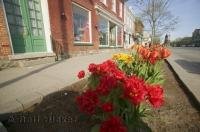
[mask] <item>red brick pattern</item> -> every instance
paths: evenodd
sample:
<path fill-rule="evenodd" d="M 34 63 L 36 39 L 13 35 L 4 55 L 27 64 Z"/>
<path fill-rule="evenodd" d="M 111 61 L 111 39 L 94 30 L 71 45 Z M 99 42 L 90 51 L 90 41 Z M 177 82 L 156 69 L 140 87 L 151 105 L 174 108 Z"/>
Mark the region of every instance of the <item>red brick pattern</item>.
<path fill-rule="evenodd" d="M 48 0 L 50 18 L 50 22 L 52 35 L 52 39 L 56 41 L 57 42 L 62 44 L 64 48 L 64 51 L 68 53 L 69 55 L 72 54 L 76 54 L 80 52 L 94 51 L 98 51 L 99 47 L 99 43 L 98 22 L 98 17 L 94 8 L 96 3 L 97 4 L 98 4 L 106 10 L 108 11 L 117 17 L 122 21 L 123 21 L 123 17 L 121 18 L 119 16 L 119 1 L 122 2 L 122 6 L 124 4 L 123 0 L 116 0 L 116 13 L 112 11 L 112 4 L 111 0 L 107 0 L 107 5 L 102 4 L 104 3 L 98 2 L 101 0 Z M 91 21 L 92 41 L 92 45 L 85 45 L 81 44 L 77 45 L 74 44 L 73 29 L 73 19 L 71 13 L 72 15 L 72 2 L 76 3 L 81 6 L 91 11 Z M 5 15 L 3 11 L 2 5 L 0 3 L 0 56 L 3 57 L 7 56 L 11 54 L 11 50 L 9 38 L 5 21 Z M 124 16 L 124 12 L 122 7 L 123 14 L 121 15 Z"/>
<path fill-rule="evenodd" d="M 78 53 L 80 51 L 84 51 L 97 50 L 99 41 L 98 38 L 98 33 L 96 28 L 97 22 L 96 14 L 92 0 L 85 0 L 87 1 L 79 0 L 54 0 L 48 0 L 49 7 L 50 21 L 52 35 L 53 39 L 54 39 L 63 43 L 65 50 L 69 55 Z M 72 1 L 85 8 L 91 11 L 91 20 L 92 26 L 91 24 L 92 32 L 92 45 L 90 46 L 85 45 L 81 44 L 77 45 L 74 44 L 73 29 L 73 19 L 71 13 L 72 15 Z"/>
<path fill-rule="evenodd" d="M 123 5 L 123 0 L 117 0 L 116 5 L 117 3 L 116 11 L 117 9 L 117 13 L 112 12 L 111 0 L 107 0 L 107 6 L 103 5 L 99 0 L 48 0 L 50 19 L 50 23 L 51 27 L 52 37 L 54 40 L 62 42 L 64 49 L 69 55 L 78 54 L 82 52 L 97 51 L 99 48 L 99 44 L 98 21 L 98 17 L 96 13 L 95 7 L 95 3 L 100 5 L 106 10 L 118 17 L 122 22 L 124 17 L 120 18 L 119 15 L 119 2 L 117 1 L 121 1 Z M 72 2 L 73 2 L 91 11 L 91 21 L 92 41 L 92 45 L 76 44 L 74 44 L 73 27 L 73 18 L 72 13 L 73 15 L 72 8 Z"/>
<path fill-rule="evenodd" d="M 3 58 L 11 54 L 11 49 L 10 45 L 9 36 L 8 34 L 6 25 L 5 20 L 3 9 L 2 5 L 0 3 L 0 58 Z"/>

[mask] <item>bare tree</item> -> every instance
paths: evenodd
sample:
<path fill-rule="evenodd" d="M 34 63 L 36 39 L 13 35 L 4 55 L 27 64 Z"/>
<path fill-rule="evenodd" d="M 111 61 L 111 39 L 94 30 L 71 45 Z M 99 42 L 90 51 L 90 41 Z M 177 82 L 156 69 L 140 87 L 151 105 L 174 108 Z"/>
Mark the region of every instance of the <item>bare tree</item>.
<path fill-rule="evenodd" d="M 146 23 L 150 29 L 151 33 L 151 40 L 153 44 L 155 39 L 155 38 L 159 37 L 165 33 L 175 29 L 175 26 L 178 22 L 178 17 L 174 17 L 170 11 L 169 10 L 170 0 L 137 0 L 134 2 L 132 2 L 134 6 L 137 6 L 141 13 L 141 17 L 146 27 Z"/>

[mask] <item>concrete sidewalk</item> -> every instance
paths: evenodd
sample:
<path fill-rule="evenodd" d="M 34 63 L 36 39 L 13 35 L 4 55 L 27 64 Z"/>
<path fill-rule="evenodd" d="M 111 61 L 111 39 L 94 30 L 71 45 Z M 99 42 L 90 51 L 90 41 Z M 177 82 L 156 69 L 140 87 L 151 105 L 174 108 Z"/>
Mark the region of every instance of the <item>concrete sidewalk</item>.
<path fill-rule="evenodd" d="M 167 59 L 168 62 L 176 73 L 179 78 L 184 84 L 193 96 L 195 97 L 199 104 L 200 104 L 200 74 L 198 73 L 190 72 L 185 69 L 184 69 L 182 65 L 177 62 L 180 60 L 186 60 L 180 56 L 176 54 L 171 53 L 173 54 Z M 188 67 L 192 68 L 191 65 L 188 64 Z"/>
<path fill-rule="evenodd" d="M 77 77 L 77 73 L 81 70 L 87 70 L 88 65 L 91 63 L 100 63 L 105 60 L 111 58 L 113 53 L 118 53 L 123 51 L 117 50 L 112 50 L 106 52 L 97 54 L 78 57 L 71 58 L 66 60 L 49 64 L 38 65 L 31 67 L 17 68 L 7 69 L 0 72 L 0 114 L 10 112 L 15 112 L 23 110 L 28 108 L 37 103 L 40 103 L 45 96 L 52 93 L 63 89 L 79 81 Z M 179 65 L 176 61 L 177 60 L 181 59 L 181 57 L 173 54 L 167 60 L 179 77 L 187 87 L 192 93 L 196 99 L 200 102 L 200 89 L 199 85 L 200 75 L 188 72 Z"/>
<path fill-rule="evenodd" d="M 66 60 L 49 64 L 33 66 L 33 67 L 16 68 L 8 69 L 0 71 L 0 113 L 15 112 L 23 110 L 28 108 L 37 103 L 41 102 L 44 97 L 49 94 L 63 89 L 79 81 L 77 77 L 77 73 L 81 70 L 87 70 L 88 65 L 91 63 L 100 63 L 105 60 L 111 58 L 113 53 L 120 52 L 120 50 L 108 50 L 104 52 L 97 54 L 78 57 L 71 58 Z"/>

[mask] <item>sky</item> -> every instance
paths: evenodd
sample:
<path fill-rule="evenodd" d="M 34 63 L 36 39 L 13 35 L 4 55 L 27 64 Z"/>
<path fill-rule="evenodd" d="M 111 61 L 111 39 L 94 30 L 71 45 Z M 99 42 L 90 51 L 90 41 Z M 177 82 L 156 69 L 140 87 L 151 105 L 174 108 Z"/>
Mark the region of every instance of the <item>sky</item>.
<path fill-rule="evenodd" d="M 178 23 L 175 30 L 170 32 L 170 39 L 173 40 L 176 38 L 190 36 L 192 36 L 192 32 L 197 28 L 200 28 L 200 0 L 171 0 L 170 8 L 169 9 L 173 15 L 179 17 Z M 135 9 L 136 15 L 137 13 L 137 9 Z M 129 0 L 129 2 L 133 1 L 134 0 Z"/>

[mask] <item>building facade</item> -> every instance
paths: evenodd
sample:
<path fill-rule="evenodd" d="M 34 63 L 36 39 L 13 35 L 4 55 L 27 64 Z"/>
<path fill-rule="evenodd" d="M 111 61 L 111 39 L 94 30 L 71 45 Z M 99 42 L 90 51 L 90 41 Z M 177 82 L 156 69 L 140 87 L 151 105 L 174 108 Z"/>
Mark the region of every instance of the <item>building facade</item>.
<path fill-rule="evenodd" d="M 61 0 L 57 1 L 53 0 L 48 0 L 49 6 L 50 18 L 52 37 L 54 42 L 58 42 L 69 56 L 73 56 L 79 54 L 85 54 L 89 53 L 98 52 L 100 48 L 119 47 L 123 47 L 123 6 L 124 2 L 121 0 L 85 0 L 87 1 L 79 0 Z"/>
<path fill-rule="evenodd" d="M 192 43 L 193 43 L 195 47 L 200 47 L 200 29 L 195 29 L 192 35 Z"/>
<path fill-rule="evenodd" d="M 0 1 L 0 57 L 2 58 L 7 57 L 10 53 L 11 55 L 11 49 L 9 35 L 8 33 L 7 26 L 5 19 L 4 9 L 2 1 Z"/>
<path fill-rule="evenodd" d="M 120 0 L 101 0 L 95 4 L 95 8 L 97 12 L 98 22 L 99 41 L 99 47 L 123 47 L 123 27 L 124 9 L 124 1 Z"/>
<path fill-rule="evenodd" d="M 151 36 L 149 32 L 145 31 L 143 31 L 142 41 L 142 45 L 145 46 L 149 46 L 149 45 L 151 42 Z"/>
<path fill-rule="evenodd" d="M 0 32 L 1 30 L 0 39 L 0 57 L 6 57 L 10 59 L 21 59 L 38 57 L 51 56 L 56 55 L 53 53 L 59 54 L 63 54 L 66 56 L 73 56 L 79 54 L 98 52 L 102 48 L 110 48 L 123 47 L 123 29 L 124 7 L 124 0 L 55 0 L 0 0 Z"/>
<path fill-rule="evenodd" d="M 8 57 L 12 59 L 16 58 L 21 59 L 28 57 L 43 56 L 47 56 L 52 54 L 53 53 L 50 35 L 50 31 L 49 16 L 47 0 L 41 0 L 43 1 L 37 0 L 1 0 L 0 3 L 0 30 L 4 33 L 0 35 L 1 43 L 1 45 L 0 50 L 1 48 L 0 56 L 3 57 Z"/>
<path fill-rule="evenodd" d="M 129 48 L 134 45 L 134 41 L 135 27 L 135 23 L 134 25 L 135 21 L 135 18 L 133 12 L 132 13 L 131 9 L 129 9 L 128 5 L 125 5 L 124 8 L 124 46 L 125 48 Z"/>
<path fill-rule="evenodd" d="M 144 26 L 142 20 L 141 22 L 140 18 L 135 18 L 135 23 L 134 21 L 135 27 L 135 34 L 134 35 L 135 43 L 140 44 L 142 44 L 143 34 L 144 30 Z"/>

